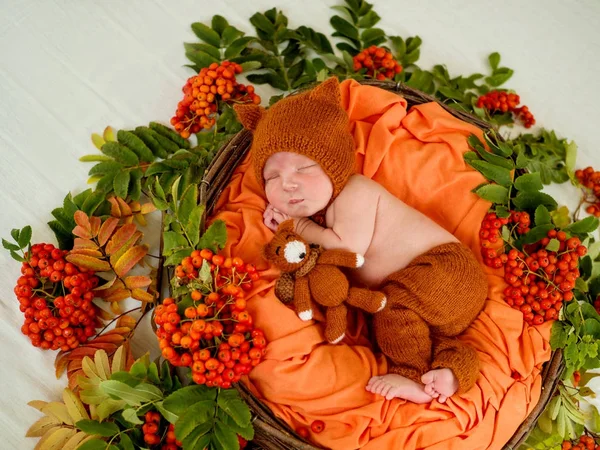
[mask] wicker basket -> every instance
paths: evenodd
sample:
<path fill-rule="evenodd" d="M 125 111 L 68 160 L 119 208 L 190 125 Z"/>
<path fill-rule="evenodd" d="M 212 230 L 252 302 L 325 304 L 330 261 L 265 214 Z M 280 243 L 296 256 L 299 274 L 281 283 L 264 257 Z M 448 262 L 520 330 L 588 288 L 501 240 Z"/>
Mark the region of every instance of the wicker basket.
<path fill-rule="evenodd" d="M 288 450 L 292 449 L 309 450 L 319 449 L 300 437 L 288 424 L 274 416 L 270 409 L 254 396 L 245 385 L 239 383 L 235 386 L 254 414 L 253 423 L 255 430 L 255 437 L 252 443 L 254 448 L 270 450 Z M 201 182 L 200 191 L 200 202 L 205 205 L 207 215 L 212 214 L 216 202 L 232 176 L 234 170 L 243 159 L 251 147 L 252 133 L 243 129 L 221 148 L 208 168 Z M 559 349 L 553 353 L 551 358 L 544 366 L 542 374 L 542 392 L 538 403 L 505 446 L 505 450 L 517 449 L 524 442 L 554 394 L 564 367 L 562 353 Z M 361 81 L 361 84 L 375 86 L 396 93 L 406 99 L 409 107 L 429 102 L 436 101 L 452 115 L 485 130 L 492 128 L 488 123 L 466 112 L 451 108 L 426 94 L 399 83 L 374 81 Z"/>

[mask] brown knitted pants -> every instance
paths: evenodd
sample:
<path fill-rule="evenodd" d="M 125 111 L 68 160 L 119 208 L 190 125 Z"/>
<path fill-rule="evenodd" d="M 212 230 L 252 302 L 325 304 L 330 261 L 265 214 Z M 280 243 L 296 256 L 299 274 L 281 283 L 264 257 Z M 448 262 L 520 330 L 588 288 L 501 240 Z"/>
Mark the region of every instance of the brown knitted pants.
<path fill-rule="evenodd" d="M 407 267 L 386 277 L 380 289 L 387 295 L 388 303 L 385 309 L 373 316 L 373 326 L 376 342 L 390 362 L 389 373 L 396 373 L 417 381 L 430 369 L 451 368 L 459 382 L 459 392 L 464 392 L 473 386 L 480 371 L 476 351 L 455 337 L 465 330 L 481 310 L 487 295 L 487 280 L 479 264 L 469 249 L 462 244 L 448 243 L 436 247 L 417 257 Z"/>

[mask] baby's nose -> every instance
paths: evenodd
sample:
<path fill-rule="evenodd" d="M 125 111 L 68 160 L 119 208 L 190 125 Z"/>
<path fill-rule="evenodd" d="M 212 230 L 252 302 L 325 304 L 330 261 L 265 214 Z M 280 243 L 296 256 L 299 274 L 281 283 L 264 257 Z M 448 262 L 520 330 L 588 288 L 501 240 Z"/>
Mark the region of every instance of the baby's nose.
<path fill-rule="evenodd" d="M 287 191 L 293 191 L 297 189 L 298 185 L 295 181 L 291 180 L 284 180 L 283 185 L 283 189 Z"/>

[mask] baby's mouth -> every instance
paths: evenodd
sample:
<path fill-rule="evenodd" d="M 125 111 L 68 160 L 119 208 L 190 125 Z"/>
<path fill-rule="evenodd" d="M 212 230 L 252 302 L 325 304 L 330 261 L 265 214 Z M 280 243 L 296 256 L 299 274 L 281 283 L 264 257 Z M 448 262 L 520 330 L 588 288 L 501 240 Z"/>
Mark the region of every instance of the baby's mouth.
<path fill-rule="evenodd" d="M 302 202 L 305 200 L 301 199 L 292 199 L 287 203 L 294 205 L 292 204 L 297 204 Z"/>

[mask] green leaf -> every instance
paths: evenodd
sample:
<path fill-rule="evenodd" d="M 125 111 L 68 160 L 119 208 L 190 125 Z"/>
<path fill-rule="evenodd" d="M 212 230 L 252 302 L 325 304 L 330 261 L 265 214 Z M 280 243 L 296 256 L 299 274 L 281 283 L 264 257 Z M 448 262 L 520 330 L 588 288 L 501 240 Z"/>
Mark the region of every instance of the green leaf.
<path fill-rule="evenodd" d="M 156 157 L 162 158 L 166 158 L 168 155 L 167 151 L 163 148 L 153 135 L 151 130 L 146 127 L 137 127 L 133 133 L 140 138 L 151 150 Z"/>
<path fill-rule="evenodd" d="M 21 249 L 18 245 L 10 243 L 4 239 L 2 239 L 2 244 L 5 249 L 10 250 L 17 251 Z"/>
<path fill-rule="evenodd" d="M 497 166 L 485 161 L 471 160 L 467 162 L 468 164 L 481 173 L 489 180 L 494 181 L 499 184 L 505 186 L 509 186 L 511 183 L 511 174 L 510 170 L 503 167 Z"/>
<path fill-rule="evenodd" d="M 521 210 L 534 210 L 540 205 L 547 206 L 548 210 L 552 211 L 557 208 L 557 203 L 552 197 L 547 194 L 540 192 L 519 192 L 517 196 L 513 200 L 514 205 Z"/>
<path fill-rule="evenodd" d="M 155 131 L 158 135 L 166 138 L 176 145 L 173 151 L 169 148 L 165 147 L 169 152 L 174 152 L 181 148 L 186 149 L 190 149 L 190 144 L 189 140 L 183 138 L 176 132 L 168 127 L 157 122 L 150 122 L 149 126 L 151 130 Z M 163 147 L 165 146 L 163 141 L 159 141 Z"/>
<path fill-rule="evenodd" d="M 493 71 L 497 69 L 500 62 L 500 54 L 497 52 L 493 52 L 495 53 L 490 54 L 488 58 L 489 63 Z"/>
<path fill-rule="evenodd" d="M 11 230 L 11 235 L 15 242 L 18 242 L 20 231 L 20 230 L 16 228 Z"/>
<path fill-rule="evenodd" d="M 121 433 L 119 439 L 120 437 L 120 444 L 123 449 L 124 450 L 135 450 L 133 443 L 130 437 L 125 433 Z"/>
<path fill-rule="evenodd" d="M 228 428 L 238 434 L 245 439 L 249 441 L 254 439 L 254 429 L 251 423 L 244 427 L 240 427 L 230 416 L 226 414 L 223 410 L 219 409 L 217 413 L 218 420 L 222 423 Z"/>
<path fill-rule="evenodd" d="M 207 401 L 214 402 L 216 395 L 216 391 L 205 386 L 201 385 L 194 385 L 185 387 L 174 392 L 164 399 L 163 404 L 164 408 L 174 414 L 180 416 L 189 408 L 196 403 L 203 401 Z"/>
<path fill-rule="evenodd" d="M 206 231 L 201 237 L 197 247 L 202 249 L 207 248 L 216 253 L 220 249 L 224 248 L 225 244 L 227 240 L 227 234 L 226 225 L 224 221 L 220 220 L 216 220 L 210 225 Z"/>
<path fill-rule="evenodd" d="M 196 64 L 201 68 L 208 67 L 213 63 L 219 62 L 219 60 L 215 58 L 211 55 L 205 52 L 197 50 L 192 51 L 186 51 L 185 56 L 191 61 Z"/>
<path fill-rule="evenodd" d="M 99 207 L 105 202 L 106 197 L 104 193 L 100 191 L 95 191 L 90 195 L 86 198 L 81 207 L 81 210 L 89 216 L 94 215 Z"/>
<path fill-rule="evenodd" d="M 154 405 L 164 418 L 170 423 L 175 424 L 179 418 L 179 417 L 168 410 L 164 408 L 164 402 L 155 402 Z"/>
<path fill-rule="evenodd" d="M 278 89 L 285 91 L 289 90 L 289 86 L 283 77 L 271 72 L 256 74 L 251 74 L 246 77 L 248 81 L 254 84 L 268 84 Z"/>
<path fill-rule="evenodd" d="M 551 334 L 550 343 L 552 350 L 555 350 L 559 348 L 563 348 L 567 342 L 567 333 L 562 322 L 558 321 L 555 321 L 552 326 Z"/>
<path fill-rule="evenodd" d="M 139 160 L 136 154 L 131 150 L 127 147 L 123 145 L 116 142 L 107 142 L 102 146 L 101 151 L 105 154 L 112 157 L 118 162 L 127 166 L 134 166 L 139 164 Z"/>
<path fill-rule="evenodd" d="M 531 244 L 536 242 L 540 240 L 545 237 L 549 231 L 554 229 L 554 225 L 550 224 L 537 226 L 531 229 L 528 233 L 523 236 L 522 241 L 525 244 Z"/>
<path fill-rule="evenodd" d="M 221 38 L 223 46 L 228 46 L 232 44 L 236 40 L 244 35 L 245 33 L 230 25 L 226 27 L 222 34 Z M 225 57 L 228 58 L 228 56 Z"/>
<path fill-rule="evenodd" d="M 191 25 L 192 29 L 196 36 L 205 42 L 215 47 L 220 47 L 220 37 L 218 33 L 207 26 L 199 22 L 196 22 Z"/>
<path fill-rule="evenodd" d="M 220 35 L 222 35 L 225 29 L 229 26 L 228 22 L 223 16 L 219 15 L 214 15 L 212 19 L 211 25 L 213 30 L 217 32 Z"/>
<path fill-rule="evenodd" d="M 133 133 L 129 131 L 123 130 L 119 130 L 117 133 L 117 138 L 119 142 L 134 152 L 138 157 L 140 161 L 147 162 L 151 162 L 155 159 L 154 155 L 149 147 L 137 136 Z"/>
<path fill-rule="evenodd" d="M 182 235 L 173 231 L 163 232 L 163 255 L 166 256 L 173 254 L 173 252 L 189 247 L 189 243 L 186 238 Z"/>
<path fill-rule="evenodd" d="M 176 424 L 175 431 L 175 435 L 178 440 L 183 441 L 194 431 L 201 430 L 203 435 L 213 427 L 212 417 L 214 414 L 215 402 L 212 400 L 202 400 L 191 405 L 180 417 Z"/>
<path fill-rule="evenodd" d="M 180 264 L 183 259 L 184 258 L 191 255 L 193 248 L 191 247 L 187 247 L 187 248 L 177 251 L 172 254 L 165 260 L 164 265 L 167 266 L 177 265 Z"/>
<path fill-rule="evenodd" d="M 30 242 L 32 234 L 32 230 L 31 226 L 28 225 L 21 229 L 18 238 L 18 244 L 21 249 L 25 248 Z"/>
<path fill-rule="evenodd" d="M 553 238 L 554 239 L 550 239 L 549 243 L 547 244 L 545 248 L 547 251 L 558 252 L 560 247 L 560 243 L 557 239 Z"/>
<path fill-rule="evenodd" d="M 177 215 L 180 222 L 183 225 L 187 224 L 191 213 L 197 205 L 198 199 L 198 184 L 190 184 L 186 189 L 183 194 L 180 200 Z"/>
<path fill-rule="evenodd" d="M 197 205 L 192 211 L 189 217 L 188 222 L 185 228 L 187 236 L 190 240 L 193 247 L 196 247 L 199 241 L 200 237 L 200 227 L 202 219 L 203 214 L 205 209 L 204 205 Z"/>
<path fill-rule="evenodd" d="M 334 29 L 343 36 L 347 37 L 353 40 L 358 41 L 359 37 L 358 30 L 354 26 L 341 17 L 335 15 L 331 17 L 330 22 Z"/>
<path fill-rule="evenodd" d="M 565 164 L 567 172 L 573 176 L 574 174 L 577 155 L 577 146 L 575 142 L 571 141 L 566 145 L 566 149 Z"/>
<path fill-rule="evenodd" d="M 490 201 L 496 204 L 506 204 L 508 199 L 508 190 L 506 187 L 495 184 L 487 184 L 479 188 L 474 191 L 477 195 L 485 200 Z"/>
<path fill-rule="evenodd" d="M 438 92 L 439 92 L 444 96 L 450 99 L 454 99 L 459 101 L 463 101 L 464 99 L 464 94 L 461 90 L 455 89 L 446 86 L 442 86 L 438 87 Z"/>
<path fill-rule="evenodd" d="M 115 424 L 111 422 L 105 422 L 101 423 L 95 420 L 81 420 L 76 422 L 75 426 L 82 431 L 90 435 L 98 435 L 104 437 L 111 437 L 119 433 L 119 427 Z"/>
<path fill-rule="evenodd" d="M 514 185 L 517 190 L 521 191 L 532 192 L 541 190 L 543 187 L 540 176 L 540 174 L 536 172 L 537 173 L 528 173 L 520 176 L 515 180 Z"/>
<path fill-rule="evenodd" d="M 125 167 L 120 163 L 111 159 L 110 161 L 106 161 L 95 165 L 88 170 L 88 175 L 92 176 L 95 175 L 102 175 L 110 173 L 116 173 Z"/>
<path fill-rule="evenodd" d="M 93 155 L 85 155 L 79 158 L 79 161 L 84 162 L 97 162 L 112 161 L 112 158 L 109 157 L 104 155 L 99 154 L 95 154 Z"/>
<path fill-rule="evenodd" d="M 87 441 L 83 444 L 77 447 L 77 450 L 106 450 L 107 448 L 107 442 L 103 440 L 97 439 L 92 439 L 88 441 Z"/>
<path fill-rule="evenodd" d="M 249 425 L 251 420 L 251 413 L 247 404 L 243 402 L 236 390 L 221 390 L 217 398 L 217 405 L 241 427 L 245 427 Z"/>
<path fill-rule="evenodd" d="M 507 218 L 511 216 L 510 212 L 506 207 L 502 206 L 498 206 L 495 208 L 495 212 L 498 217 L 503 218 Z"/>
<path fill-rule="evenodd" d="M 116 174 L 113 181 L 113 188 L 116 195 L 124 199 L 127 197 L 130 179 L 130 173 L 127 169 Z"/>
<path fill-rule="evenodd" d="M 486 83 L 494 87 L 497 87 L 503 84 L 510 79 L 514 72 L 512 69 L 497 69 L 494 75 L 485 78 Z"/>
<path fill-rule="evenodd" d="M 471 147 L 476 150 L 480 157 L 486 161 L 497 166 L 510 170 L 514 169 L 514 165 L 511 159 L 496 155 L 486 150 L 480 140 L 474 135 L 469 135 L 468 142 Z"/>
<path fill-rule="evenodd" d="M 232 430 L 226 427 L 224 424 L 217 420 L 215 424 L 215 435 L 217 439 L 223 447 L 224 449 L 239 450 L 239 444 L 236 433 Z"/>
<path fill-rule="evenodd" d="M 367 28 L 362 32 L 360 36 L 363 42 L 365 47 L 373 45 L 377 45 L 385 41 L 385 33 L 382 29 L 376 28 Z"/>
<path fill-rule="evenodd" d="M 551 224 L 552 222 L 550 214 L 548 210 L 545 206 L 541 205 L 540 205 L 536 208 L 535 213 L 535 225 Z"/>
<path fill-rule="evenodd" d="M 253 37 L 240 37 L 231 43 L 225 51 L 224 55 L 226 59 L 230 59 L 240 55 L 243 50 L 249 46 L 247 45 L 257 39 Z M 258 63 L 258 64 L 260 68 L 260 63 Z M 255 60 L 251 62 L 256 62 Z"/>
<path fill-rule="evenodd" d="M 213 426 L 213 422 L 214 421 L 210 420 L 192 429 L 182 441 L 183 448 L 188 449 L 202 449 L 209 448 L 209 444 L 211 444 L 211 440 L 215 436 L 210 432 Z M 214 445 L 211 445 L 210 449 L 214 448 Z M 177 427 L 175 431 L 177 438 Z"/>
<path fill-rule="evenodd" d="M 154 386 L 151 387 L 155 389 L 148 389 L 148 385 L 142 383 L 134 388 L 122 382 L 114 380 L 108 380 L 100 383 L 100 387 L 104 393 L 114 398 L 125 400 L 130 406 L 139 406 L 143 403 L 161 399 L 163 394 Z"/>
<path fill-rule="evenodd" d="M 375 24 L 379 22 L 381 18 L 380 17 L 375 11 L 371 10 L 358 21 L 358 27 L 361 28 L 369 28 L 374 26 Z"/>
<path fill-rule="evenodd" d="M 589 216 L 581 220 L 573 223 L 567 226 L 564 230 L 572 233 L 579 234 L 591 233 L 598 228 L 599 222 L 598 218 L 591 216 Z"/>
<path fill-rule="evenodd" d="M 140 425 L 144 423 L 138 416 L 135 409 L 133 408 L 127 408 L 122 411 L 122 413 L 123 419 L 130 424 L 135 425 Z"/>

